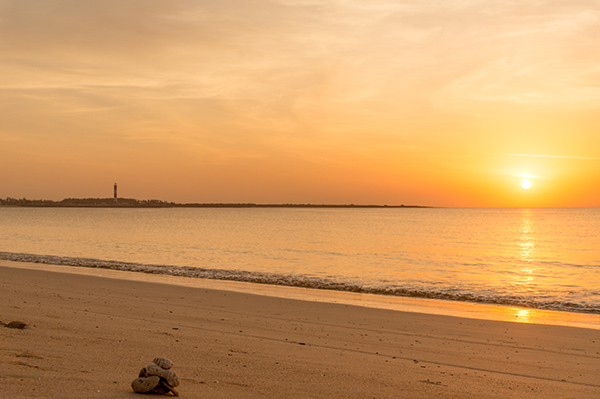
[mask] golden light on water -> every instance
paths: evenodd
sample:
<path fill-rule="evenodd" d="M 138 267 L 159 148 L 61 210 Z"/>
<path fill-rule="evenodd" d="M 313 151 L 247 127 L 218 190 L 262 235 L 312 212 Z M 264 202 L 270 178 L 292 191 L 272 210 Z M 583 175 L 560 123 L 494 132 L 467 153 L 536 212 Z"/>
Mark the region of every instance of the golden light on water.
<path fill-rule="evenodd" d="M 524 209 L 523 211 L 521 224 L 519 241 L 520 257 L 521 261 L 528 262 L 534 260 L 535 241 L 535 237 L 531 214 L 531 209 Z"/>
<path fill-rule="evenodd" d="M 520 229 L 520 234 L 518 242 L 519 256 L 523 266 L 519 268 L 515 283 L 519 290 L 527 290 L 534 284 L 536 279 L 535 274 L 536 268 L 529 263 L 535 260 L 534 254 L 536 245 L 535 231 L 532 220 L 531 209 L 524 209 L 523 211 Z"/>
<path fill-rule="evenodd" d="M 516 320 L 515 321 L 522 323 L 526 323 L 530 322 L 531 310 L 529 309 L 523 309 L 517 308 L 513 311 L 515 311 L 515 316 Z"/>

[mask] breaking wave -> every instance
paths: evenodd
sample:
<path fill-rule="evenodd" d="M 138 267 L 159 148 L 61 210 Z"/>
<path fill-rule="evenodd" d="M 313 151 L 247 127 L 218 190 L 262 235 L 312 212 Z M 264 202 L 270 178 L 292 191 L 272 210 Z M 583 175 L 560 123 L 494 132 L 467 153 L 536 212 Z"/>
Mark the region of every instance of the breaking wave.
<path fill-rule="evenodd" d="M 505 296 L 477 294 L 465 292 L 451 292 L 442 290 L 418 289 L 408 287 L 388 286 L 371 287 L 359 284 L 336 281 L 334 279 L 313 277 L 298 275 L 287 275 L 237 270 L 210 269 L 185 266 L 147 264 L 98 259 L 29 254 L 20 253 L 0 252 L 0 259 L 10 261 L 105 269 L 162 275 L 219 280 L 224 280 L 316 289 L 341 291 L 382 295 L 480 303 L 550 310 L 595 314 L 600 314 L 600 307 L 593 304 L 586 304 L 558 301 L 554 299 L 525 298 L 516 296 Z"/>

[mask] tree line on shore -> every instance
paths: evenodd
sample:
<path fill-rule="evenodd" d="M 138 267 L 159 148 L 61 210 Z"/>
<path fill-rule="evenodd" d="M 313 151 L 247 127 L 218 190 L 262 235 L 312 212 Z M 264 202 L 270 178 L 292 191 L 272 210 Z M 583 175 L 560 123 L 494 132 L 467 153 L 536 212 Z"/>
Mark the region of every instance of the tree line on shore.
<path fill-rule="evenodd" d="M 427 206 L 409 205 L 366 205 L 344 204 L 340 205 L 332 204 L 267 204 L 245 203 L 176 203 L 153 199 L 149 200 L 141 200 L 129 198 L 118 198 L 117 202 L 112 198 L 67 198 L 60 201 L 46 200 L 32 200 L 25 198 L 20 199 L 8 197 L 4 199 L 0 198 L 0 206 L 37 207 L 146 207 L 150 208 L 165 207 L 214 207 L 237 208 L 267 207 L 322 208 L 428 208 Z"/>
<path fill-rule="evenodd" d="M 158 200 L 140 200 L 128 198 L 119 198 L 116 204 L 114 198 L 66 198 L 60 201 L 46 200 L 32 200 L 25 198 L 20 199 L 8 197 L 4 199 L 0 199 L 0 205 L 10 206 L 37 207 L 112 207 L 116 206 L 125 207 L 147 207 L 170 206 L 176 205 L 175 203 Z"/>

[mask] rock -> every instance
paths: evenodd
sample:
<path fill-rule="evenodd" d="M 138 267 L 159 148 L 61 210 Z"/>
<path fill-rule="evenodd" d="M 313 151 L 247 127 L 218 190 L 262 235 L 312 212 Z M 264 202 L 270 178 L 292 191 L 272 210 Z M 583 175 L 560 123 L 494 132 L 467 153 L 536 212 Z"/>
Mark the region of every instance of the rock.
<path fill-rule="evenodd" d="M 153 363 L 158 366 L 166 370 L 168 370 L 172 368 L 173 367 L 173 363 L 168 359 L 159 357 L 155 358 L 154 357 Z"/>
<path fill-rule="evenodd" d="M 166 370 L 154 364 L 150 364 L 145 369 L 146 374 L 150 376 L 158 376 L 166 381 L 169 385 L 173 387 L 177 387 L 180 383 L 178 378 L 176 374 L 171 370 Z"/>
<path fill-rule="evenodd" d="M 5 325 L 7 328 L 18 329 L 23 329 L 27 327 L 27 324 L 23 322 L 19 321 L 13 321 Z"/>
<path fill-rule="evenodd" d="M 140 377 L 134 380 L 131 384 L 133 390 L 137 393 L 146 393 L 150 392 L 158 386 L 160 382 L 160 377 L 156 376 L 151 376 L 147 377 Z"/>
<path fill-rule="evenodd" d="M 171 393 L 176 396 L 179 396 L 179 392 L 174 388 L 180 384 L 178 377 L 171 368 L 173 364 L 169 359 L 157 357 L 153 361 L 154 364 L 151 364 L 143 368 L 139 371 L 138 378 L 132 382 L 132 387 L 135 392 L 140 393 L 166 394 Z"/>
<path fill-rule="evenodd" d="M 153 392 L 160 393 L 166 393 L 171 392 L 175 396 L 179 396 L 179 392 L 177 390 L 162 379 L 160 379 L 159 385 L 153 391 Z M 161 391 L 157 391 L 158 388 Z"/>
<path fill-rule="evenodd" d="M 165 394 L 169 392 L 171 392 L 163 385 L 164 381 L 164 380 L 161 379 L 159 383 L 151 392 L 151 393 L 156 394 Z"/>

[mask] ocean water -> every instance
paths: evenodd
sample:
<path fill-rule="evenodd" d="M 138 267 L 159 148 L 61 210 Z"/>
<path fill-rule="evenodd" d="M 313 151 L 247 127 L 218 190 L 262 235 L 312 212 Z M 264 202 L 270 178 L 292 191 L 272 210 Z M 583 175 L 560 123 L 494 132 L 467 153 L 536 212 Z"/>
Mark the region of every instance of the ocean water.
<path fill-rule="evenodd" d="M 531 308 L 600 314 L 600 208 L 531 209 L 381 208 L 373 209 L 341 208 L 34 208 L 0 207 L 0 259 L 18 261 L 135 271 L 139 272 L 295 286 L 390 295 L 497 304 Z"/>

